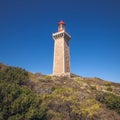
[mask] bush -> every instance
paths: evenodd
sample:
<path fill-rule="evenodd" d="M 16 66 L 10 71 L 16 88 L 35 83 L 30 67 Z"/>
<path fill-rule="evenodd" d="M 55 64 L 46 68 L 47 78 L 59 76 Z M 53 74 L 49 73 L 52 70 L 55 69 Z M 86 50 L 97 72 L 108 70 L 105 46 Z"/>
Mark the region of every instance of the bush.
<path fill-rule="evenodd" d="M 45 80 L 48 82 L 51 82 L 49 81 L 53 78 L 50 76 L 45 76 Z"/>
<path fill-rule="evenodd" d="M 106 84 L 104 85 L 109 87 L 113 84 L 109 82 L 107 82 L 109 83 L 104 83 Z"/>
<path fill-rule="evenodd" d="M 47 110 L 47 106 L 43 106 L 42 104 L 42 100 L 40 96 L 32 91 L 26 86 L 25 87 L 25 83 L 28 78 L 28 73 L 24 70 L 20 68 L 12 67 L 8 67 L 4 69 L 0 69 L 0 120 L 35 120 L 44 120 L 46 116 Z"/>
<path fill-rule="evenodd" d="M 92 91 L 93 90 L 96 90 L 96 86 L 91 86 Z"/>
<path fill-rule="evenodd" d="M 112 92 L 112 88 L 110 87 L 109 87 L 105 90 Z"/>
<path fill-rule="evenodd" d="M 28 78 L 29 80 L 28 72 L 23 69 L 16 67 L 8 67 L 2 70 L 0 70 L 0 80 L 2 80 L 8 82 L 13 82 L 20 85 L 23 85 Z"/>
<path fill-rule="evenodd" d="M 104 104 L 110 109 L 112 109 L 116 111 L 120 114 L 120 96 L 117 96 L 113 94 L 109 93 L 100 93 L 96 95 L 96 99 L 100 102 Z"/>

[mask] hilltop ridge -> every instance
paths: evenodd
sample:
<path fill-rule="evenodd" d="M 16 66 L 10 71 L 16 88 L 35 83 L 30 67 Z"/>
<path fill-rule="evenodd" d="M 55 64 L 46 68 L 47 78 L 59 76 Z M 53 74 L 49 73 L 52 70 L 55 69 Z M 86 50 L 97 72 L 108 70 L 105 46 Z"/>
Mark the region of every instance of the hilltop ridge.
<path fill-rule="evenodd" d="M 26 100 L 26 106 L 28 102 L 29 105 L 21 111 L 23 112 L 17 112 L 11 113 L 9 114 L 7 119 L 12 120 L 13 116 L 17 120 L 25 120 L 27 117 L 27 120 L 35 120 L 33 119 L 42 120 L 120 120 L 120 84 L 106 81 L 99 78 L 90 78 L 82 77 L 77 75 L 73 75 L 71 78 L 65 77 L 57 77 L 45 75 L 43 75 L 39 73 L 34 74 L 30 72 L 28 72 L 20 68 L 6 66 L 6 65 L 0 63 L 0 85 L 3 85 L 3 83 L 7 86 L 8 82 L 14 89 L 14 83 L 19 85 L 19 89 L 23 89 L 24 87 L 29 90 L 30 94 L 33 94 L 34 98 L 31 98 L 27 97 L 30 95 L 25 93 L 25 89 L 22 94 L 26 94 L 26 98 L 29 98 L 27 102 Z M 16 100 L 20 99 L 21 94 L 18 94 L 18 96 L 14 98 L 12 102 L 11 101 L 11 106 L 15 105 Z M 36 101 L 38 101 L 39 98 L 41 100 L 40 104 L 39 101 L 33 109 L 32 105 Z M 3 110 L 2 108 L 0 111 L 0 116 L 5 116 L 2 114 Z M 1 103 L 3 109 L 4 108 L 5 107 L 4 103 Z M 26 80 L 21 83 L 21 78 Z M 13 108 L 9 107 L 10 111 L 14 109 Z M 29 99 L 32 100 L 31 102 L 33 101 L 33 103 L 29 102 Z M 4 96 L 1 92 L 1 88 L 0 90 L 0 96 L 1 94 Z M 23 103 L 21 103 L 19 101 L 18 106 Z M 4 101 L 4 97 L 3 96 L 3 101 Z M 33 113 L 31 114 L 32 111 L 34 111 Z M 12 79 L 12 83 L 10 82 Z M 35 111 L 39 111 L 36 113 Z M 3 90 L 6 91 L 6 89 Z M 16 81 L 17 78 L 17 83 Z M 5 83 L 3 82 L 6 81 Z"/>

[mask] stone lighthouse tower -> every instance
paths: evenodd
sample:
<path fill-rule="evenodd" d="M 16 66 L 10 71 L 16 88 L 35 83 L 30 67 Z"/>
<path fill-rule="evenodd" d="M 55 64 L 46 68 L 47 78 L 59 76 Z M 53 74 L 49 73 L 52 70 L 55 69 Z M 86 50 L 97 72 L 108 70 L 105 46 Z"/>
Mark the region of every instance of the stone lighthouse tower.
<path fill-rule="evenodd" d="M 65 28 L 65 23 L 62 21 L 61 20 L 58 24 L 58 32 L 54 33 L 53 34 L 52 36 L 54 40 L 54 55 L 53 70 L 53 75 L 58 76 L 69 76 L 70 78 L 70 54 L 69 45 L 69 41 L 71 37 L 66 31 Z"/>

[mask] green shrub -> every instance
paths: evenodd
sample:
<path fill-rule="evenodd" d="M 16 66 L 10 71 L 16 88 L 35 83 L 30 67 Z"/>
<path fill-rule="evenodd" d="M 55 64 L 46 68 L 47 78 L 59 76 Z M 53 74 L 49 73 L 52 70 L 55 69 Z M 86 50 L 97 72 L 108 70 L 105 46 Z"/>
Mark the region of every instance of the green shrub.
<path fill-rule="evenodd" d="M 96 90 L 96 86 L 91 86 L 92 91 L 93 90 Z"/>
<path fill-rule="evenodd" d="M 112 109 L 116 111 L 120 114 L 120 96 L 117 96 L 113 94 L 109 93 L 102 93 L 104 92 L 100 93 L 96 95 L 96 99 L 100 102 L 104 104 L 110 109 Z"/>
<path fill-rule="evenodd" d="M 113 84 L 109 82 L 107 82 L 109 83 L 104 83 L 106 84 L 104 85 L 109 87 Z"/>
<path fill-rule="evenodd" d="M 25 81 L 29 79 L 28 74 L 28 72 L 23 69 L 16 67 L 7 67 L 6 69 L 0 70 L 0 80 L 2 80 L 8 82 L 13 82 L 17 84 L 22 85 L 26 82 Z"/>
<path fill-rule="evenodd" d="M 45 80 L 48 82 L 53 78 L 50 76 L 45 76 Z"/>
<path fill-rule="evenodd" d="M 112 88 L 110 87 L 109 87 L 105 90 L 112 92 Z"/>
<path fill-rule="evenodd" d="M 7 68 L 0 70 L 0 120 L 42 120 L 40 119 L 45 120 L 46 115 L 47 111 L 47 106 L 42 105 L 42 100 L 40 96 L 32 91 L 26 86 L 25 87 L 25 83 L 28 78 L 28 73 L 24 70 L 20 68 L 12 67 L 7 67 Z"/>

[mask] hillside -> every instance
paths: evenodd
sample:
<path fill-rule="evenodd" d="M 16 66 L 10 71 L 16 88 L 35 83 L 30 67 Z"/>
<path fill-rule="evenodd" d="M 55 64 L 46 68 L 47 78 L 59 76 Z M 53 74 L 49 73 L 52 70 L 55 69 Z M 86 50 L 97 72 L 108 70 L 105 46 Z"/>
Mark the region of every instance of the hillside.
<path fill-rule="evenodd" d="M 74 75 L 70 78 L 64 77 L 55 77 L 43 75 L 39 73 L 34 74 L 26 71 L 20 68 L 5 66 L 7 65 L 0 64 L 0 116 L 0 120 L 56 120 L 120 120 L 120 84 L 114 83 L 99 79 L 100 78 L 89 78 L 81 77 Z"/>

